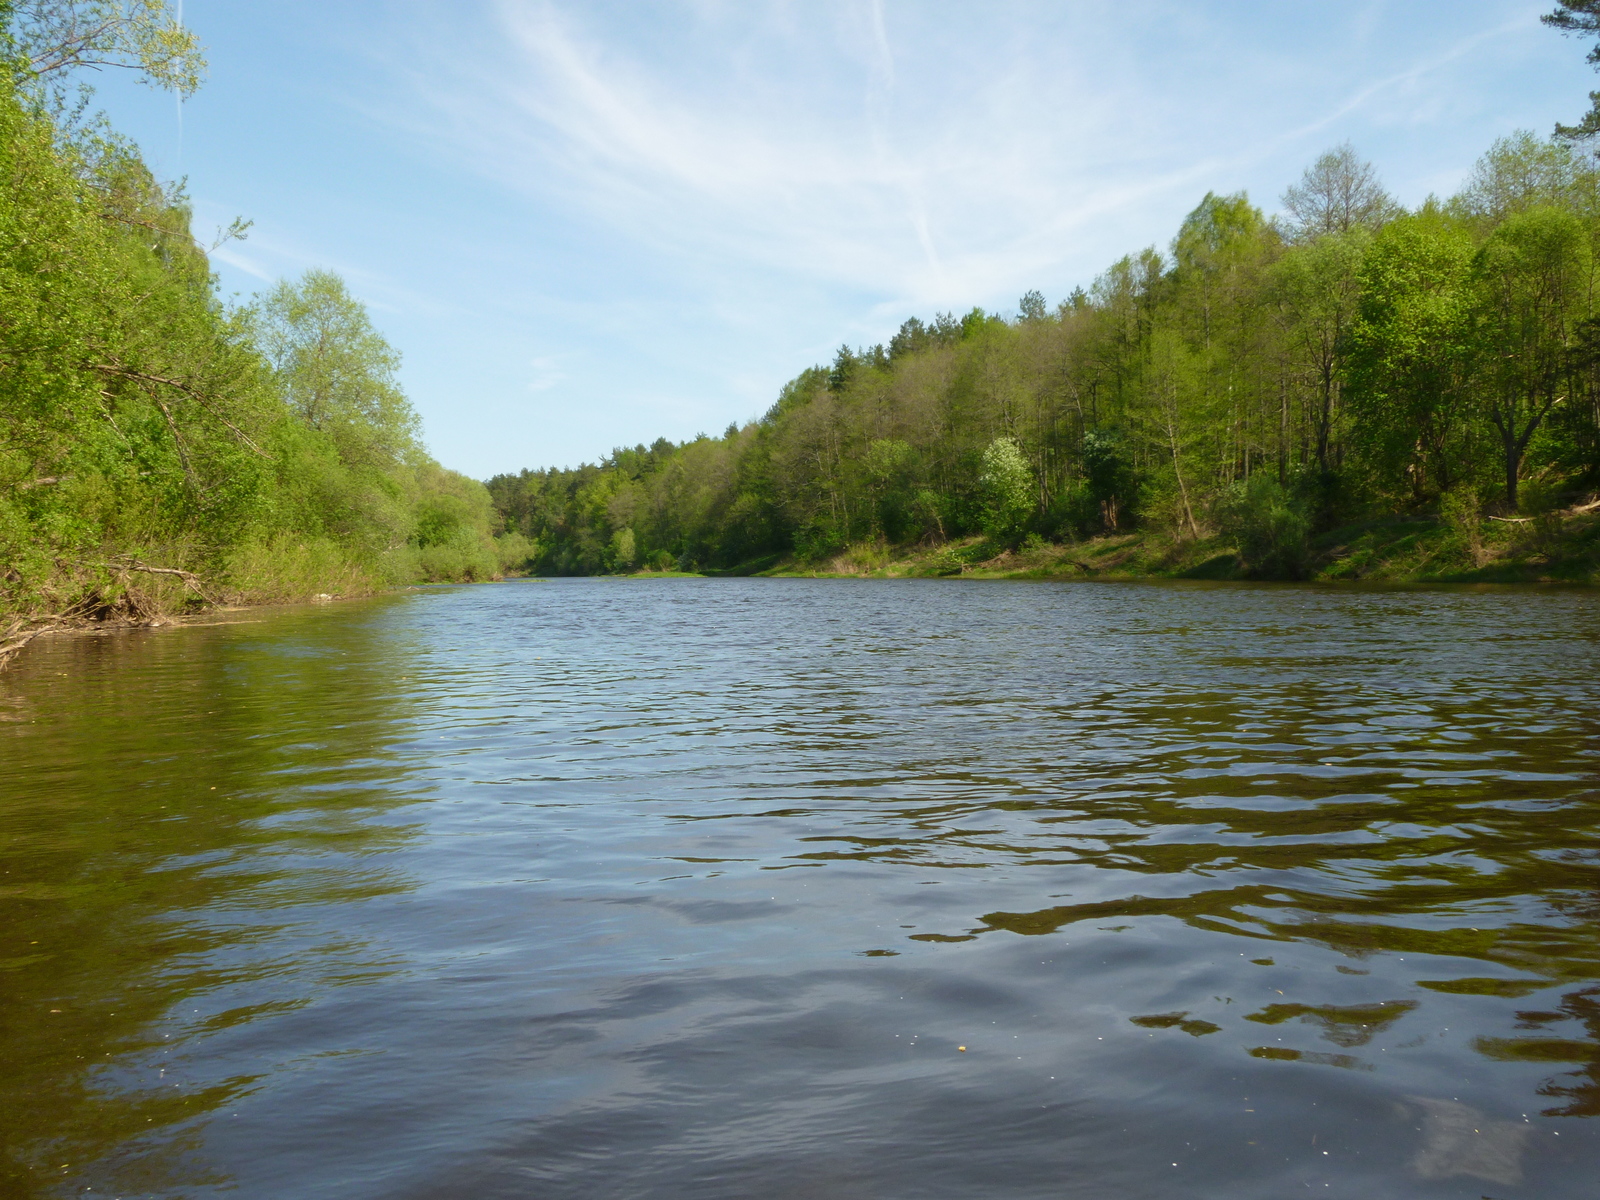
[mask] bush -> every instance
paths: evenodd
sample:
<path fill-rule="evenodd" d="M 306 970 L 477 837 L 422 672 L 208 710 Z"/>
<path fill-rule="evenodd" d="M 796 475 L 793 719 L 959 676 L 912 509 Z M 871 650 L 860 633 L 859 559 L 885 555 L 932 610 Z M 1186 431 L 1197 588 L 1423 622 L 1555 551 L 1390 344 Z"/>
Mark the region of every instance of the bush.
<path fill-rule="evenodd" d="M 348 596 L 366 594 L 377 590 L 392 579 L 393 562 L 361 562 L 344 546 L 329 538 L 306 539 L 291 535 L 282 535 L 270 539 L 245 542 L 231 550 L 224 561 L 222 573 L 228 595 L 236 601 L 250 603 L 284 602 L 305 599 L 320 594 Z"/>
<path fill-rule="evenodd" d="M 493 579 L 498 573 L 498 561 L 492 544 L 475 530 L 462 528 L 447 542 L 430 544 L 417 549 L 416 556 L 421 580 L 429 582 L 478 582 Z"/>
<path fill-rule="evenodd" d="M 797 529 L 793 538 L 794 550 L 798 559 L 805 562 L 814 562 L 828 557 L 844 548 L 847 542 L 843 532 L 826 519 L 811 521 Z"/>
<path fill-rule="evenodd" d="M 1307 566 L 1310 519 L 1304 502 L 1291 494 L 1268 475 L 1258 474 L 1244 483 L 1236 484 L 1220 506 L 1218 514 L 1223 531 L 1232 538 L 1250 576 L 1265 579 L 1297 579 L 1303 577 Z"/>
<path fill-rule="evenodd" d="M 1476 568 L 1486 562 L 1480 503 L 1476 489 L 1468 483 L 1449 490 L 1440 499 L 1440 519 L 1456 543 Z"/>
<path fill-rule="evenodd" d="M 622 528 L 613 534 L 611 542 L 611 554 L 614 570 L 625 574 L 633 569 L 638 557 L 636 537 L 632 528 Z"/>
<path fill-rule="evenodd" d="M 1133 522 L 1135 516 L 1137 479 L 1121 439 L 1111 431 L 1090 429 L 1084 434 L 1082 445 L 1083 488 L 1076 498 L 1080 514 L 1077 521 L 1084 525 L 1096 524 L 1105 531 L 1113 532 Z"/>
<path fill-rule="evenodd" d="M 496 554 L 501 571 L 520 571 L 530 569 L 539 552 L 540 546 L 519 532 L 513 531 L 500 535 L 494 539 Z"/>

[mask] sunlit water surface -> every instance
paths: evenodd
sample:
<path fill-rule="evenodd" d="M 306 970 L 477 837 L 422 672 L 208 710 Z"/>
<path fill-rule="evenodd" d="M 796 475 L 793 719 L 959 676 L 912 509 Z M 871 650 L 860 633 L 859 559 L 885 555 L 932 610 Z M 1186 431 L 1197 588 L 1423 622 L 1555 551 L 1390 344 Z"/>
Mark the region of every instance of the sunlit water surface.
<path fill-rule="evenodd" d="M 1594 1197 L 1600 1180 L 1600 598 L 1583 593 L 1352 592 L 1273 587 L 761 580 L 516 582 L 237 617 L 215 625 L 37 643 L 0 684 L 0 1109 L 3 1195 L 312 1198 L 970 1198 Z"/>

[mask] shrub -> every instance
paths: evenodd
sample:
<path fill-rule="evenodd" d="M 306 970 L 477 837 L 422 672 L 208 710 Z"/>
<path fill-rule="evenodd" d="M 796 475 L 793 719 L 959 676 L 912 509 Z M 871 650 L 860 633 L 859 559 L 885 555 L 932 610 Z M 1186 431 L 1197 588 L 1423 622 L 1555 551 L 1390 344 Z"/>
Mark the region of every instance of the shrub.
<path fill-rule="evenodd" d="M 1077 520 L 1083 524 L 1097 523 L 1104 531 L 1113 532 L 1132 522 L 1135 515 L 1137 480 L 1121 439 L 1114 433 L 1104 430 L 1089 430 L 1083 435 L 1082 447 L 1083 489 L 1075 499 L 1082 515 Z"/>
<path fill-rule="evenodd" d="M 1442 523 L 1476 568 L 1486 561 L 1479 496 L 1471 484 L 1462 484 L 1443 494 L 1440 503 L 1440 517 Z"/>
<path fill-rule="evenodd" d="M 1224 532 L 1233 539 L 1249 574 L 1256 579 L 1297 579 L 1303 577 L 1307 566 L 1310 520 L 1304 502 L 1291 494 L 1268 475 L 1258 474 L 1243 483 L 1236 484 L 1220 506 L 1218 515 Z"/>
<path fill-rule="evenodd" d="M 611 542 L 611 553 L 614 569 L 619 572 L 627 572 L 632 570 L 637 560 L 637 547 L 635 534 L 632 528 L 622 528 L 613 534 Z"/>
<path fill-rule="evenodd" d="M 825 519 L 817 519 L 802 525 L 795 533 L 793 539 L 795 554 L 801 561 L 812 562 L 828 557 L 842 549 L 846 543 L 844 532 Z"/>
<path fill-rule="evenodd" d="M 497 558 L 501 571 L 520 571 L 530 569 L 533 561 L 538 555 L 540 546 L 516 530 L 502 534 L 494 539 Z"/>

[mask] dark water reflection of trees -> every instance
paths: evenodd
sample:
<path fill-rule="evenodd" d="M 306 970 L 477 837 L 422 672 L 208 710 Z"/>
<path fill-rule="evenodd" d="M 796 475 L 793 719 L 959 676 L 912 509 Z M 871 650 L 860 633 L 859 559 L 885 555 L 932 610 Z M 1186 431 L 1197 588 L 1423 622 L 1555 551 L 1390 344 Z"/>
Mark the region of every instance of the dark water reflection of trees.
<path fill-rule="evenodd" d="M 1513 698 L 1480 693 L 1433 699 L 1437 728 L 1410 730 L 1383 742 L 1338 737 L 1355 714 L 1309 686 L 1287 700 L 1273 727 L 1277 768 L 1269 777 L 1229 774 L 1230 754 L 1207 760 L 1209 731 L 1238 722 L 1226 697 L 1191 696 L 1183 707 L 1147 708 L 1127 697 L 1118 706 L 1126 741 L 1120 778 L 1112 756 L 1096 756 L 1103 786 L 1085 786 L 1066 762 L 1052 772 L 1066 794 L 942 804 L 875 814 L 874 825 L 898 824 L 926 831 L 919 837 L 882 837 L 882 829 L 832 835 L 802 859 L 972 867 L 1022 863 L 1093 867 L 1131 879 L 1119 897 L 1019 911 L 985 911 L 966 929 L 909 935 L 927 943 L 970 941 L 1001 931 L 1026 936 L 1059 934 L 1082 922 L 1167 917 L 1204 931 L 1242 936 L 1258 943 L 1252 953 L 1270 957 L 1273 941 L 1320 945 L 1354 962 L 1387 954 L 1480 960 L 1500 973 L 1407 982 L 1433 993 L 1511 998 L 1571 985 L 1553 1008 L 1517 1011 L 1515 1029 L 1472 1039 L 1473 1049 L 1494 1061 L 1575 1065 L 1542 1085 L 1546 1116 L 1600 1116 L 1600 846 L 1600 789 L 1568 773 L 1600 744 L 1600 719 L 1529 730 L 1516 721 Z M 1267 1027 L 1298 1020 L 1338 1047 L 1360 1047 L 1419 1007 L 1415 1000 L 1361 1005 L 1271 1004 L 1244 1018 Z M 1220 1028 L 1185 1011 L 1136 1016 L 1135 1025 L 1204 1035 Z M 1341 1066 L 1365 1066 L 1353 1056 L 1262 1047 L 1252 1055 Z M 1000 780 L 975 776 L 940 781 L 979 790 Z M 1000 812 L 1010 818 L 989 832 L 956 833 L 957 826 L 993 825 Z M 1042 774 L 1042 764 L 1012 762 L 1017 775 Z M 1064 711 L 1064 726 L 1081 719 Z"/>
<path fill-rule="evenodd" d="M 408 717 L 407 701 L 385 695 L 403 665 L 364 622 L 306 619 L 317 641 L 282 637 L 253 638 L 239 628 L 57 641 L 0 684 L 0 929 L 0 1113 L 4 1113 L 0 1192 L 21 1197 L 53 1195 L 85 1164 L 97 1164 L 94 1184 L 136 1193 L 226 1182 L 193 1153 L 201 1128 L 258 1085 L 253 1073 L 214 1078 L 187 1066 L 195 1043 L 269 1011 L 303 1005 L 312 989 L 387 971 L 382 950 L 318 930 L 311 915 L 322 905 L 404 890 L 408 882 L 385 868 L 382 852 L 408 840 L 406 825 L 376 818 L 404 801 L 392 748 Z M 242 983 L 273 998 L 240 1007 L 218 1007 L 218 999 Z"/>

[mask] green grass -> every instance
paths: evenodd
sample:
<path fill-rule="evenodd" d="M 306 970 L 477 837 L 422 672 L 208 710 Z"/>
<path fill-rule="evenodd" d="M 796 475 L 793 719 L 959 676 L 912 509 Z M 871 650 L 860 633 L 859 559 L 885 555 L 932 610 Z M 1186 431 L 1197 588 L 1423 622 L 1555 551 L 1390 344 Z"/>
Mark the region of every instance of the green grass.
<path fill-rule="evenodd" d="M 1314 582 L 1423 583 L 1531 583 L 1600 584 L 1600 514 L 1555 513 L 1513 523 L 1485 520 L 1477 531 L 1458 529 L 1431 517 L 1392 518 L 1349 525 L 1314 537 L 1308 546 L 1301 578 Z M 1234 580 L 1252 577 L 1236 547 L 1221 536 L 1194 540 L 1159 529 L 1061 544 L 1045 543 L 1008 549 L 973 537 L 934 546 L 895 547 L 873 542 L 850 547 L 827 559 L 810 563 L 787 559 L 755 573 L 770 576 L 889 578 L 956 576 L 968 578 L 1053 579 L 1157 579 Z"/>

